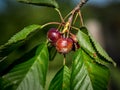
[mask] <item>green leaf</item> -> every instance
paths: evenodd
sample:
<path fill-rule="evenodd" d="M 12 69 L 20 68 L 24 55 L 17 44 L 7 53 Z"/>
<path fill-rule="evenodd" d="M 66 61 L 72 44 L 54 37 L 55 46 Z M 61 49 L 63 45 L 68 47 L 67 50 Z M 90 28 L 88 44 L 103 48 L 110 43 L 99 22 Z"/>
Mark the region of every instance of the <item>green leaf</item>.
<path fill-rule="evenodd" d="M 49 55 L 49 59 L 50 61 L 54 60 L 55 56 L 56 56 L 57 52 L 56 48 L 50 45 L 51 46 L 48 46 Z"/>
<path fill-rule="evenodd" d="M 67 66 L 63 66 L 57 73 L 53 79 L 52 80 L 49 87 L 49 90 L 70 90 L 70 71 L 68 67 Z"/>
<path fill-rule="evenodd" d="M 108 66 L 110 64 L 116 65 L 115 64 L 115 63 L 102 48 L 92 37 L 88 31 L 85 27 L 83 27 L 79 30 L 81 31 L 78 31 L 77 35 L 78 41 L 82 49 L 83 48 L 85 51 L 86 52 L 93 58 L 94 58 L 97 63 Z M 105 58 L 103 58 L 104 55 Z"/>
<path fill-rule="evenodd" d="M 37 5 L 43 6 L 54 7 L 58 8 L 58 5 L 56 1 L 54 0 L 17 0 L 24 3 Z"/>
<path fill-rule="evenodd" d="M 89 56 L 93 56 L 94 52 L 95 54 L 96 52 L 90 41 L 89 37 L 86 31 L 82 28 L 78 31 L 77 35 L 78 41 L 81 47 L 82 48 L 87 52 L 91 55 Z"/>
<path fill-rule="evenodd" d="M 41 26 L 39 25 L 32 25 L 25 27 L 25 28 L 16 34 L 8 40 L 8 42 L 3 45 L 0 46 L 0 59 L 2 59 L 6 56 L 11 52 L 14 50 L 24 42 L 28 37 L 29 36 L 34 32 L 38 30 L 36 29 L 41 29 Z"/>
<path fill-rule="evenodd" d="M 80 48 L 77 52 L 76 50 L 74 57 L 72 66 L 71 79 L 70 89 L 73 90 L 107 90 L 108 83 L 110 75 L 109 74 L 109 69 L 106 67 L 97 63 L 85 52 L 81 49 Z"/>
<path fill-rule="evenodd" d="M 44 44 L 41 44 L 38 48 L 36 52 L 36 55 L 31 59 L 23 63 L 17 65 L 8 73 L 2 77 L 3 80 L 1 86 L 2 86 L 2 90 L 44 90 L 45 83 L 46 79 L 46 77 L 48 66 L 48 62 L 49 58 L 47 57 L 49 57 L 48 52 L 47 45 L 43 43 Z"/>
<path fill-rule="evenodd" d="M 23 62 L 28 60 L 34 56 L 35 56 L 35 54 L 36 50 L 39 45 L 36 45 L 36 46 L 28 50 L 26 50 L 23 52 L 19 53 L 19 55 L 14 54 L 16 53 L 16 50 L 12 52 L 12 53 L 8 55 L 6 59 L 5 59 L 1 62 L 0 63 L 1 68 L 0 69 L 0 75 L 2 75 L 7 71 L 8 72 L 11 68 L 12 70 L 12 66 L 13 67 L 17 64 L 19 64 Z M 12 58 L 11 59 L 11 57 L 12 57 Z M 13 57 L 14 57 L 14 58 L 13 59 Z"/>
<path fill-rule="evenodd" d="M 91 41 L 93 44 L 95 48 L 95 49 L 98 53 L 100 55 L 106 59 L 108 61 L 112 63 L 113 63 L 114 66 L 116 66 L 116 63 L 112 60 L 111 56 L 110 58 L 109 56 L 106 52 L 100 45 L 93 37 L 89 32 L 89 36 L 91 40 Z"/>

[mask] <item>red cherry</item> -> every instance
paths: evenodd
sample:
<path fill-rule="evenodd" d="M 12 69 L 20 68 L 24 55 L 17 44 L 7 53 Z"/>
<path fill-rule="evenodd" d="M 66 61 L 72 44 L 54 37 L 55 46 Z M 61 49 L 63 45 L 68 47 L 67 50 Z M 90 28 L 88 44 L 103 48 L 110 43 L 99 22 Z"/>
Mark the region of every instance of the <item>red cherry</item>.
<path fill-rule="evenodd" d="M 65 54 L 71 51 L 73 46 L 73 42 L 71 38 L 62 38 L 58 39 L 58 41 L 56 43 L 56 48 L 59 53 L 61 53 Z"/>
<path fill-rule="evenodd" d="M 76 43 L 74 43 L 72 50 L 74 51 L 80 48 L 80 46 L 78 42 Z"/>
<path fill-rule="evenodd" d="M 80 47 L 79 43 L 77 42 L 76 44 L 76 48 L 79 49 Z"/>
<path fill-rule="evenodd" d="M 50 42 L 54 45 L 55 45 L 56 41 L 63 36 L 61 34 L 56 28 L 52 28 L 47 32 L 47 36 Z"/>
<path fill-rule="evenodd" d="M 70 38 L 74 41 L 73 42 L 77 43 L 78 41 L 76 35 L 75 35 L 71 33 L 70 36 L 71 34 Z"/>

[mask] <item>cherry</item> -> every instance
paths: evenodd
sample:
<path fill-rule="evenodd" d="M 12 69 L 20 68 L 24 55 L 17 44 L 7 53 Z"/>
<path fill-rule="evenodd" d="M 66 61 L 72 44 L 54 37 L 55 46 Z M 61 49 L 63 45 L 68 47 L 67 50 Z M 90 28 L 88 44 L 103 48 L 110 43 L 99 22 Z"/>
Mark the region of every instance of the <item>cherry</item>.
<path fill-rule="evenodd" d="M 73 46 L 72 50 L 75 51 L 80 48 L 80 46 L 78 42 L 76 43 L 74 43 Z"/>
<path fill-rule="evenodd" d="M 61 38 L 57 40 L 56 44 L 56 48 L 59 53 L 61 53 L 65 54 L 71 51 L 73 46 L 73 40 L 70 38 Z"/>
<path fill-rule="evenodd" d="M 77 41 L 76 45 L 76 49 L 79 49 L 80 47 L 79 43 Z"/>
<path fill-rule="evenodd" d="M 71 33 L 70 34 L 70 38 L 73 40 L 74 44 L 72 50 L 74 51 L 80 48 L 80 46 L 78 42 L 78 40 L 76 36 L 77 35 L 75 35 Z"/>
<path fill-rule="evenodd" d="M 74 41 L 72 42 L 77 43 L 78 41 L 76 35 L 75 35 L 71 33 L 69 34 L 71 35 L 70 38 Z"/>
<path fill-rule="evenodd" d="M 54 45 L 55 45 L 56 41 L 63 36 L 61 34 L 56 28 L 52 28 L 47 32 L 47 36 L 50 42 Z"/>

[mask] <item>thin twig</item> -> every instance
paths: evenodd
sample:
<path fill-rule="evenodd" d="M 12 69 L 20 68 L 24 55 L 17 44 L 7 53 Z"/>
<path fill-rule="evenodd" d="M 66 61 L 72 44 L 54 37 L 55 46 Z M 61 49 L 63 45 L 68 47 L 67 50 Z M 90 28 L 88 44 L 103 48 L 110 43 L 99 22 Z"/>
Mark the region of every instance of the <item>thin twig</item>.
<path fill-rule="evenodd" d="M 72 10 L 74 13 L 79 11 L 83 5 L 87 3 L 88 0 L 81 0 L 77 6 Z"/>
<path fill-rule="evenodd" d="M 87 3 L 88 0 L 81 0 L 79 4 L 73 9 L 73 15 L 77 12 L 80 18 L 81 26 L 84 26 L 82 15 L 80 9 L 85 3 Z"/>
<path fill-rule="evenodd" d="M 69 16 L 72 14 L 73 14 L 79 10 L 85 3 L 87 3 L 88 0 L 81 0 L 79 4 L 68 14 L 65 16 L 64 20 Z"/>
<path fill-rule="evenodd" d="M 69 31 L 70 29 L 70 28 L 72 24 L 73 18 L 76 12 L 80 17 L 81 26 L 84 26 L 83 19 L 81 14 L 80 9 L 88 0 L 81 0 L 79 4 L 67 15 L 64 19 L 70 15 L 70 17 L 68 19 L 69 24 L 70 22 L 69 27 Z M 73 23 L 74 25 L 74 22 Z"/>

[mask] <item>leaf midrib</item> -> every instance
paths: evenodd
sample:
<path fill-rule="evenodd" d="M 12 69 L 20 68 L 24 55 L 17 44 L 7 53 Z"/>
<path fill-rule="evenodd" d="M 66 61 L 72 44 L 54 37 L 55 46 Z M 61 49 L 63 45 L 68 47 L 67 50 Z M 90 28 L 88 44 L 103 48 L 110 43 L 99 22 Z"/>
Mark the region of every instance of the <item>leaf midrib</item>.
<path fill-rule="evenodd" d="M 92 90 L 94 90 L 93 87 L 92 81 L 90 75 L 87 65 L 86 61 L 88 61 L 89 63 L 89 61 L 84 59 L 84 54 L 83 56 L 83 63 L 88 77 L 89 77 L 90 83 L 92 87 Z M 83 50 L 82 53 L 83 55 Z"/>
<path fill-rule="evenodd" d="M 17 86 L 16 90 L 18 89 L 22 82 L 23 81 L 24 81 L 26 77 L 29 73 L 29 71 L 33 68 L 31 67 L 35 65 L 34 64 L 39 60 L 38 58 L 43 51 L 43 49 L 45 46 L 44 44 L 43 46 L 40 53 L 38 54 L 40 55 L 36 54 L 39 55 L 32 58 L 35 58 L 34 61 L 33 65 L 32 63 L 31 66 L 26 73 L 24 77 L 20 82 L 21 83 Z"/>

